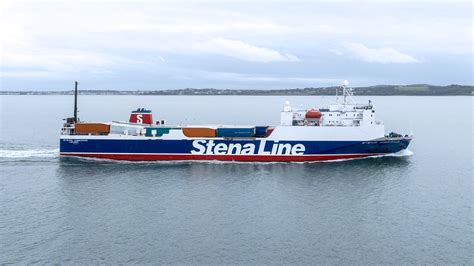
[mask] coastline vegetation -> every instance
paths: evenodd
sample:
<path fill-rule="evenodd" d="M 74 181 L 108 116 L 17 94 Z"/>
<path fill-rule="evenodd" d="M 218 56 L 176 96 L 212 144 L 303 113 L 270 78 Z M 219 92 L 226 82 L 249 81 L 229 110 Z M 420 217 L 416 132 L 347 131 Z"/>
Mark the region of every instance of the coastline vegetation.
<path fill-rule="evenodd" d="M 312 95 L 316 96 L 335 95 L 337 89 L 339 94 L 343 91 L 338 87 L 307 87 L 309 88 L 259 90 L 251 89 L 239 89 L 191 88 L 171 90 L 80 90 L 78 94 L 85 95 L 253 95 L 257 96 L 278 95 L 292 95 L 299 96 Z M 455 96 L 473 96 L 474 86 L 468 85 L 459 85 L 437 86 L 425 84 L 414 84 L 412 85 L 380 85 L 364 87 L 359 87 L 353 88 L 354 94 L 358 96 Z M 39 91 L 33 91 L 20 90 L 16 91 L 0 91 L 0 95 L 71 95 L 75 92 L 73 90 L 55 91 L 51 90 Z"/>

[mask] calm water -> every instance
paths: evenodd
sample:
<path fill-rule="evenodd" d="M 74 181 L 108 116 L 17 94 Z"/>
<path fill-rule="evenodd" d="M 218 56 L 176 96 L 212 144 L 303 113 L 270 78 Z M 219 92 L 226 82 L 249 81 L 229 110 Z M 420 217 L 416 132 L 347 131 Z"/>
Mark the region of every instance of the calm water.
<path fill-rule="evenodd" d="M 327 163 L 286 164 L 218 163 L 120 163 L 71 159 L 59 159 L 57 155 L 58 135 L 63 118 L 72 114 L 72 96 L 0 96 L 0 263 L 183 263 L 187 264 L 326 263 L 401 263 L 472 264 L 473 236 L 472 190 L 473 186 L 473 97 L 371 97 L 388 131 L 413 132 L 416 136 L 409 149 L 415 154 L 409 157 L 388 157 Z M 332 98 L 328 97 L 201 97 L 175 96 L 163 97 L 127 96 L 80 96 L 80 117 L 84 120 L 126 120 L 131 110 L 140 107 L 152 108 L 156 119 L 164 118 L 170 123 L 196 123 L 277 124 L 283 103 L 288 98 L 294 106 L 320 106 Z M 362 103 L 370 98 L 355 98 Z"/>

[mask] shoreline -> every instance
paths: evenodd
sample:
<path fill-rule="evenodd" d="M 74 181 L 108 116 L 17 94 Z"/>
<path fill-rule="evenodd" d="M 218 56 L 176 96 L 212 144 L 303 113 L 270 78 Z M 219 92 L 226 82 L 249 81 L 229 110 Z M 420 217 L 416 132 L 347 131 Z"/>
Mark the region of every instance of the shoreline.
<path fill-rule="evenodd" d="M 341 89 L 337 87 L 321 87 L 317 88 L 305 88 L 285 89 L 277 90 L 273 89 L 269 90 L 221 89 L 206 88 L 200 89 L 192 88 L 168 90 L 86 90 L 79 90 L 79 95 L 114 95 L 155 96 L 164 96 L 168 95 L 175 96 L 333 96 Z M 366 87 L 359 87 L 353 88 L 354 95 L 359 96 L 474 96 L 474 86 L 468 85 L 459 85 L 439 86 L 420 84 L 412 85 L 381 85 Z M 46 90 L 42 91 L 26 90 L 2 90 L 0 95 L 73 95 L 75 90 Z"/>

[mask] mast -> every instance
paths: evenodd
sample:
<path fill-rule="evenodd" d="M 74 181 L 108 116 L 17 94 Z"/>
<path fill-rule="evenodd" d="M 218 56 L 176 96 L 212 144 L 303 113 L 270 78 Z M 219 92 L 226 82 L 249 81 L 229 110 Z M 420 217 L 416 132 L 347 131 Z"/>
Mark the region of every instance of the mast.
<path fill-rule="evenodd" d="M 344 105 L 347 104 L 347 98 L 349 98 L 349 102 L 352 103 L 352 98 L 353 94 L 351 89 L 348 87 L 349 83 L 347 80 L 344 80 L 341 86 L 343 91 L 343 103 Z"/>
<path fill-rule="evenodd" d="M 77 104 L 78 88 L 78 83 L 79 82 L 75 81 L 75 85 L 74 100 L 74 122 L 76 123 L 78 121 L 77 116 Z"/>

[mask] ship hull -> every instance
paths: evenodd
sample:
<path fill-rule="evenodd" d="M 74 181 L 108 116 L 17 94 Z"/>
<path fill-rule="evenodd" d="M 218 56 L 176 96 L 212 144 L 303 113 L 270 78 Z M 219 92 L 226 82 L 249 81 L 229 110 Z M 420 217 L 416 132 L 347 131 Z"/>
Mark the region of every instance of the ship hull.
<path fill-rule="evenodd" d="M 214 160 L 223 161 L 264 162 L 293 162 L 326 161 L 344 159 L 361 158 L 396 153 L 407 148 L 411 139 L 407 138 L 390 139 L 386 138 L 364 141 L 294 141 L 254 139 L 250 140 L 222 139 L 189 139 L 177 140 L 134 138 L 112 138 L 96 136 L 73 137 L 61 138 L 60 143 L 60 155 L 64 157 L 81 157 L 133 161 L 210 161 Z"/>

